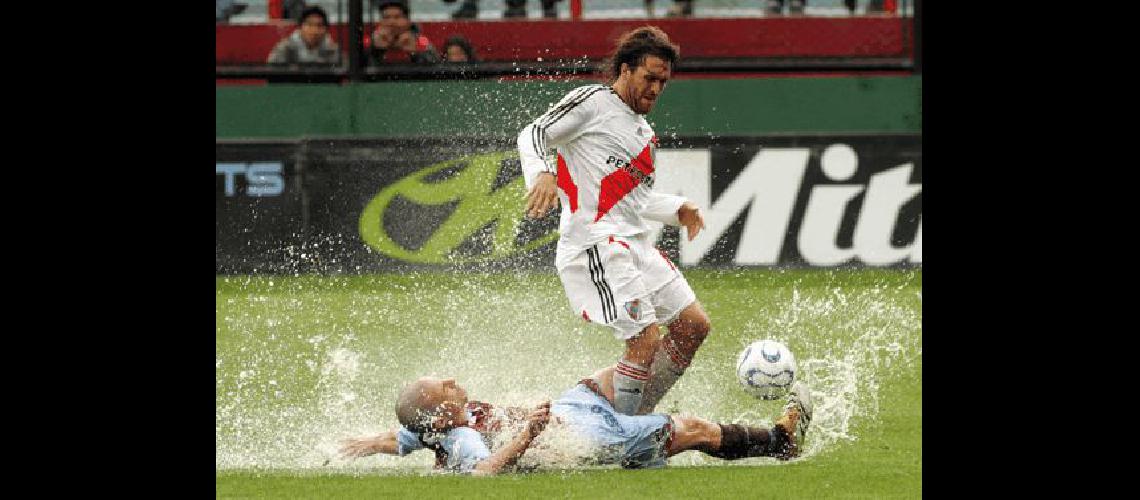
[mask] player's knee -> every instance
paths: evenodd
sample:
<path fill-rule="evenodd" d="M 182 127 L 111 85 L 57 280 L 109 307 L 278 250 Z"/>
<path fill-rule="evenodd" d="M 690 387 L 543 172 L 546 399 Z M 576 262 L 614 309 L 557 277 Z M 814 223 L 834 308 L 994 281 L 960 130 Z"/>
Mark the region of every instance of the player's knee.
<path fill-rule="evenodd" d="M 711 324 L 708 318 L 702 311 L 698 318 L 692 321 L 690 328 L 690 337 L 697 341 L 702 342 L 709 334 L 711 330 Z"/>
<path fill-rule="evenodd" d="M 711 331 L 711 324 L 708 317 L 703 311 L 697 310 L 694 314 L 688 315 L 674 322 L 670 329 L 671 332 L 676 332 L 688 339 L 690 343 L 698 345 L 704 341 Z"/>

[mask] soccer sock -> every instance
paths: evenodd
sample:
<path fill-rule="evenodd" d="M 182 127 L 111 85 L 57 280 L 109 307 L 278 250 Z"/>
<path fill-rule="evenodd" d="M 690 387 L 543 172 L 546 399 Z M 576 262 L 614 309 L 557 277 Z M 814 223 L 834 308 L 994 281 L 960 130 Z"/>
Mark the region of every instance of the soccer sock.
<path fill-rule="evenodd" d="M 614 407 L 620 413 L 628 415 L 635 415 L 642 402 L 646 382 L 649 377 L 649 372 L 643 367 L 622 358 L 618 363 L 613 374 L 614 394 Z"/>
<path fill-rule="evenodd" d="M 702 452 L 715 457 L 730 460 L 750 457 L 769 456 L 780 458 L 787 456 L 789 444 L 787 433 L 779 426 L 768 429 L 731 424 L 719 424 L 722 434 L 720 446 L 714 450 L 699 448 Z"/>
<path fill-rule="evenodd" d="M 645 394 L 640 409 L 640 413 L 646 413 L 651 412 L 662 398 L 673 386 L 688 367 L 691 360 L 684 357 L 671 338 L 667 337 L 661 342 L 661 346 L 655 354 L 651 367 L 650 379 L 645 390 Z"/>

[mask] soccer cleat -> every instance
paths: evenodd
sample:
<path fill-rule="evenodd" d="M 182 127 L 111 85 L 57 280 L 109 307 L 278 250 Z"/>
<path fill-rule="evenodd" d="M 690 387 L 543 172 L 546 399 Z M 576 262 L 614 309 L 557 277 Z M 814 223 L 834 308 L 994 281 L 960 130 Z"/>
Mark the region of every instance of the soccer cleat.
<path fill-rule="evenodd" d="M 813 406 L 809 387 L 801 381 L 796 381 L 789 390 L 788 401 L 784 408 L 784 414 L 775 421 L 774 425 L 780 427 L 788 437 L 787 443 L 781 453 L 777 454 L 777 458 L 786 460 L 797 456 L 799 452 L 799 447 L 803 440 L 812 418 Z"/>

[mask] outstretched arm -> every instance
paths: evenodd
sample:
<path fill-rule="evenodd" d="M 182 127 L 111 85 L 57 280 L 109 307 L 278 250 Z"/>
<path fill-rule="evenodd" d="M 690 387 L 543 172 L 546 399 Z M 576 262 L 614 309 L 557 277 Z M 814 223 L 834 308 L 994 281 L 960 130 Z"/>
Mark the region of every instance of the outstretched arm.
<path fill-rule="evenodd" d="M 395 455 L 399 452 L 398 448 L 397 431 L 390 431 L 371 437 L 363 437 L 346 439 L 342 441 L 340 451 L 341 455 L 347 458 L 358 458 L 373 455 L 378 453 Z"/>

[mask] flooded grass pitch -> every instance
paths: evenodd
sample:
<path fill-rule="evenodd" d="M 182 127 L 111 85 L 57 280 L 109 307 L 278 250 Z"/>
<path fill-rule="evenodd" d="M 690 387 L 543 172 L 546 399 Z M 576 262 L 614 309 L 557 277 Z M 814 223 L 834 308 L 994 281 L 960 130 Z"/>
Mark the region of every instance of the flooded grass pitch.
<path fill-rule="evenodd" d="M 468 389 L 471 399 L 506 405 L 528 406 L 557 396 L 580 379 L 619 359 L 623 347 L 605 327 L 587 323 L 570 311 L 557 275 L 546 273 L 463 274 L 438 272 L 334 277 L 220 276 L 216 278 L 216 472 L 275 471 L 291 474 L 400 475 L 429 473 L 433 456 L 425 451 L 405 457 L 375 456 L 346 462 L 336 456 L 337 443 L 344 438 L 395 429 L 394 399 L 402 385 L 421 375 L 453 376 Z M 780 410 L 780 402 L 761 402 L 746 394 L 736 383 L 733 365 L 740 350 L 754 340 L 769 338 L 786 343 L 799 360 L 800 377 L 812 386 L 816 409 L 805 449 L 796 462 L 810 462 L 858 441 L 879 422 L 885 388 L 921 383 L 922 333 L 921 270 L 689 270 L 685 274 L 712 321 L 712 331 L 685 375 L 659 405 L 657 411 L 695 415 L 717 421 L 769 425 Z M 575 469 L 571 441 L 552 434 L 525 456 L 541 469 Z M 774 459 L 758 458 L 729 462 L 688 451 L 670 459 L 671 467 L 778 465 Z"/>

